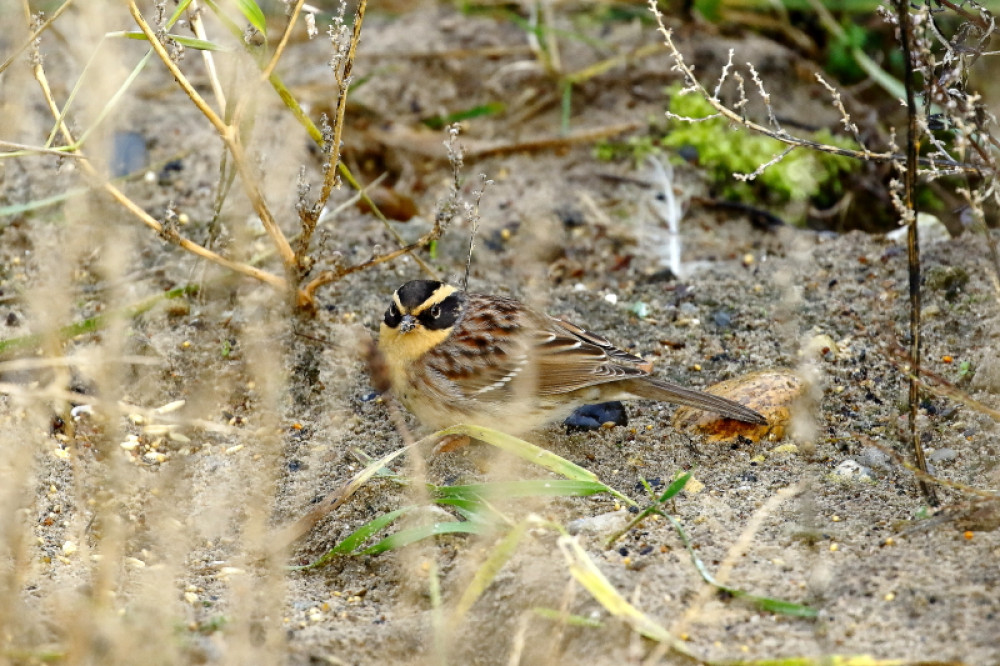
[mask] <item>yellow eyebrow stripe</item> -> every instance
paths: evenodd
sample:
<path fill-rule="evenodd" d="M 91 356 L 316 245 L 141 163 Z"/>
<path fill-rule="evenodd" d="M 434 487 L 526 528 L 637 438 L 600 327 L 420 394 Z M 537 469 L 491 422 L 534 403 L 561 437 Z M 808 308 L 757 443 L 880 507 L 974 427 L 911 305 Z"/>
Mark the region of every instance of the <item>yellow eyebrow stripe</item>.
<path fill-rule="evenodd" d="M 440 303 L 458 290 L 450 285 L 442 285 L 430 297 L 409 313 L 415 316 L 417 316 L 431 307 Z M 398 295 L 396 298 L 398 305 Z"/>

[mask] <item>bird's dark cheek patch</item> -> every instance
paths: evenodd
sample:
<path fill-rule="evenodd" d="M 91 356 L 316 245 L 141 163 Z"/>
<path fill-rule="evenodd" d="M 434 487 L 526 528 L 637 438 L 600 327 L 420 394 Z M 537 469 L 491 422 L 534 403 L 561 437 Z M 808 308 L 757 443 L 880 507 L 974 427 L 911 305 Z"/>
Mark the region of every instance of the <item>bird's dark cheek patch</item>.
<path fill-rule="evenodd" d="M 385 325 L 391 328 L 397 328 L 401 321 L 401 315 L 397 309 L 391 306 L 385 313 L 384 320 Z"/>
<path fill-rule="evenodd" d="M 449 296 L 445 299 L 436 307 L 423 311 L 417 318 L 423 326 L 431 330 L 445 330 L 454 326 L 461 316 L 463 307 L 463 300 L 459 292 Z M 433 316 L 432 311 L 438 311 L 438 316 Z"/>

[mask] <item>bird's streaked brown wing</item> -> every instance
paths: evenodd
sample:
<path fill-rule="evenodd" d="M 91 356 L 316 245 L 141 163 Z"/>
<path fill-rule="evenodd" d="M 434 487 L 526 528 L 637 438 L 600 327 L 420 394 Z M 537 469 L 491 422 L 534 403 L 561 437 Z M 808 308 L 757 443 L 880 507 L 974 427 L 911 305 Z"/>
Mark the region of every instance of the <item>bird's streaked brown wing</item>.
<path fill-rule="evenodd" d="M 538 371 L 538 391 L 540 395 L 552 395 L 571 392 L 587 387 L 634 377 L 646 377 L 652 368 L 650 363 L 618 348 L 604 338 L 564 320 L 536 315 L 537 328 L 533 347 Z"/>

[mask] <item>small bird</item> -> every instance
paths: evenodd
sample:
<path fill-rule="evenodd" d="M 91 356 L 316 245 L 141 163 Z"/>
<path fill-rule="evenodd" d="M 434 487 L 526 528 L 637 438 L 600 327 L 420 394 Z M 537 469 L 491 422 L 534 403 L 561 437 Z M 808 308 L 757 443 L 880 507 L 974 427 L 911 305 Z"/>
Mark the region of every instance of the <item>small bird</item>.
<path fill-rule="evenodd" d="M 736 402 L 651 377 L 652 363 L 619 349 L 606 339 L 568 322 L 542 314 L 514 299 L 465 292 L 439 281 L 413 280 L 397 288 L 383 318 L 378 345 L 385 359 L 392 392 L 425 426 L 438 429 L 462 423 L 482 426 L 517 435 L 565 418 L 582 405 L 625 399 L 649 399 L 687 405 L 748 423 L 767 424 L 763 415 Z"/>

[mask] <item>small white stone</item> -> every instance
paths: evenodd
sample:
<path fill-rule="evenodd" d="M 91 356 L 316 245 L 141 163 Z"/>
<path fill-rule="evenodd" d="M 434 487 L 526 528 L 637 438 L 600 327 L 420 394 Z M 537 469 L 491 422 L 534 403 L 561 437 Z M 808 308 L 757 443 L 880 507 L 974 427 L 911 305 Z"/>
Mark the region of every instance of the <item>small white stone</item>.
<path fill-rule="evenodd" d="M 186 400 L 181 399 L 170 402 L 155 409 L 155 413 L 160 414 L 170 413 L 171 412 L 176 411 L 182 407 L 186 404 Z"/>
<path fill-rule="evenodd" d="M 71 416 L 74 420 L 78 420 L 83 414 L 89 415 L 93 414 L 93 406 L 85 404 L 86 405 L 79 405 L 72 408 L 70 412 Z"/>
<path fill-rule="evenodd" d="M 831 475 L 833 480 L 845 483 L 861 483 L 874 484 L 875 480 L 872 475 L 870 469 L 851 459 L 847 459 L 840 463 L 834 470 Z"/>

